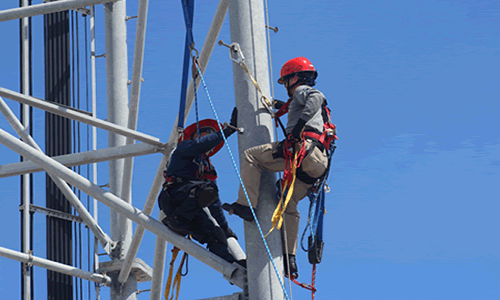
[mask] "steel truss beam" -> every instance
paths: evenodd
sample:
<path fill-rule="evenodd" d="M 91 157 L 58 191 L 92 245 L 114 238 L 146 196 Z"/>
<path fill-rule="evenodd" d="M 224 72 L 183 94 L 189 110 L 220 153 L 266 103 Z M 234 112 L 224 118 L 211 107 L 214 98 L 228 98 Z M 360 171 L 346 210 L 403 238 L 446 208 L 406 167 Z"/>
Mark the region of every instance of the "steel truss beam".
<path fill-rule="evenodd" d="M 155 244 L 155 250 L 153 266 L 153 271 L 151 285 L 150 300 L 160 300 L 162 295 L 162 288 L 165 262 L 167 243 L 161 236 L 157 236 Z M 158 215 L 158 220 L 162 220 L 165 216 L 165 215 L 161 209 Z M 124 267 L 123 269 L 119 272 L 124 272 Z"/>
<path fill-rule="evenodd" d="M 78 213 L 85 223 L 93 233 L 107 254 L 110 254 L 115 244 L 103 231 L 78 198 L 67 184 L 61 179 L 53 175 L 49 174 L 52 180 L 65 196 Z M 36 151 L 42 154 L 42 151 L 36 143 L 26 131 L 24 127 L 15 116 L 0 96 L 0 110 L 7 120 L 25 143 L 30 146 Z"/>
<path fill-rule="evenodd" d="M 47 111 L 48 112 L 74 120 L 109 131 L 144 142 L 148 144 L 159 146 L 164 145 L 159 140 L 159 139 L 143 133 L 133 130 L 105 121 L 77 112 L 43 100 L 41 100 L 31 96 L 21 94 L 4 88 L 0 88 L 0 97 L 3 97 Z"/>
<path fill-rule="evenodd" d="M 220 0 L 203 46 L 201 50 L 199 59 L 202 75 L 205 71 L 207 66 L 228 9 L 228 4 L 227 0 Z M 121 283 L 125 281 L 131 269 L 131 265 L 136 255 L 145 231 L 143 227 L 138 225 L 134 234 L 130 248 L 126 255 L 124 264 L 118 278 Z M 148 215 L 151 215 L 161 184 L 163 171 L 169 160 L 164 156 L 158 169 L 149 194 L 144 205 L 143 212 Z M 178 136 L 177 126 L 178 122 L 178 117 L 177 117 L 169 139 L 165 147 L 165 153 L 169 153 L 175 146 L 177 142 Z M 186 99 L 186 108 L 184 113 L 187 118 L 194 99 L 194 95 L 193 80 L 191 79 L 188 88 Z M 155 261 L 154 269 L 164 267 L 164 263 L 160 260 L 158 264 Z M 162 242 L 157 240 L 156 249 L 162 250 L 164 248 L 157 244 Z M 155 257 L 159 258 L 165 254 L 155 252 Z M 197 88 L 201 80 L 198 76 L 196 82 Z M 155 281 L 155 277 L 152 283 L 161 282 L 161 280 Z M 159 287 L 152 287 L 153 292 Z"/>
<path fill-rule="evenodd" d="M 210 298 L 200 299 L 203 300 L 239 300 L 248 299 L 244 294 L 240 292 L 241 293 L 235 293 L 231 295 L 221 296 Z"/>
<path fill-rule="evenodd" d="M 137 130 L 137 126 L 139 109 L 140 92 L 141 88 L 142 74 L 144 55 L 145 42 L 147 18 L 148 4 L 148 0 L 140 0 L 138 6 L 137 25 L 135 42 L 133 66 L 129 106 L 128 124 L 127 127 L 132 130 Z M 121 195 L 123 199 L 128 200 L 131 196 L 131 191 L 133 168 L 133 157 L 127 157 L 124 162 L 124 166 Z M 135 141 L 131 138 L 127 137 L 125 144 L 133 144 Z"/>
<path fill-rule="evenodd" d="M 47 208 L 31 204 L 29 206 L 29 211 L 32 212 L 37 212 L 42 213 L 50 217 L 53 217 L 74 222 L 83 223 L 85 224 L 82 218 L 78 216 L 68 213 L 63 212 L 58 210 Z M 20 210 L 24 210 L 24 205 L 20 207 Z"/>
<path fill-rule="evenodd" d="M 140 95 L 142 75 L 144 55 L 145 42 L 148 6 L 149 0 L 140 0 L 138 4 L 137 24 L 136 33 L 134 53 L 132 77 L 131 86 L 129 108 L 128 121 L 127 125 L 129 129 L 136 130 L 138 119 Z M 140 243 L 135 243 L 134 238 L 131 239 L 128 249 L 126 249 L 126 257 L 119 274 L 118 281 L 124 284 L 127 280 Z M 129 157 L 124 160 L 121 197 L 128 201 L 131 197 L 131 192 L 134 157 Z M 149 194 L 154 193 L 153 196 L 155 199 L 162 182 L 155 177 Z M 126 145 L 132 144 L 136 141 L 128 137 L 125 142 Z M 132 259 L 128 259 L 130 251 L 135 254 Z M 163 167 L 165 154 L 161 161 L 160 167 Z M 145 231 L 140 225 L 137 230 Z M 146 212 L 149 216 L 152 212 Z M 133 237 L 137 236 L 136 232 Z"/>
<path fill-rule="evenodd" d="M 136 144 L 109 148 L 72 154 L 51 157 L 55 160 L 67 167 L 70 167 L 95 163 L 118 159 L 133 156 L 140 156 L 159 152 L 162 148 L 157 146 L 140 143 L 141 144 Z M 26 162 L 15 163 L 0 166 L 0 178 L 15 176 L 28 173 L 32 173 L 44 171 L 43 169 L 33 162 L 28 161 Z"/>
<path fill-rule="evenodd" d="M 0 11 L 0 22 L 23 18 L 46 14 L 80 8 L 86 6 L 118 1 L 120 0 L 66 0 L 62 1 L 56 1 L 24 7 L 11 9 Z"/>
<path fill-rule="evenodd" d="M 124 216 L 144 227 L 156 235 L 161 237 L 201 261 L 224 275 L 227 280 L 241 288 L 244 288 L 246 281 L 246 270 L 235 263 L 231 264 L 218 256 L 210 252 L 198 244 L 173 232 L 160 222 L 127 203 L 118 197 L 94 184 L 87 179 L 62 165 L 42 153 L 20 141 L 0 128 L 0 143 L 4 145 L 17 153 L 38 164 L 49 173 L 60 178 Z"/>
<path fill-rule="evenodd" d="M 28 264 L 38 266 L 50 270 L 91 281 L 102 284 L 107 285 L 111 285 L 111 278 L 106 275 L 98 274 L 79 269 L 72 266 L 37 257 L 27 254 L 1 247 L 0 246 L 0 256 L 1 256 Z"/>

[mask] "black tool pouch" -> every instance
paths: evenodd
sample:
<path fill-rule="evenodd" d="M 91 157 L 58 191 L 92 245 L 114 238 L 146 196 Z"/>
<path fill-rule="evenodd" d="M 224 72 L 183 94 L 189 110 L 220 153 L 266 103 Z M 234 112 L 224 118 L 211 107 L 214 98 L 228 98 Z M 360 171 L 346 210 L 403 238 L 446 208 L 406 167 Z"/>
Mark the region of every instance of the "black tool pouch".
<path fill-rule="evenodd" d="M 206 207 L 213 203 L 219 197 L 218 194 L 218 188 L 216 184 L 212 181 L 206 181 L 196 186 L 196 188 L 191 192 L 194 192 L 194 198 L 196 198 L 201 208 Z"/>
<path fill-rule="evenodd" d="M 163 210 L 165 214 L 170 213 L 172 199 L 168 191 L 167 185 L 165 184 L 164 184 L 158 198 L 158 203 L 160 210 Z"/>
<path fill-rule="evenodd" d="M 323 251 L 324 242 L 318 240 L 317 235 L 314 238 L 314 242 L 312 236 L 309 236 L 308 241 L 308 249 L 309 247 L 308 256 L 309 262 L 312 264 L 317 264 L 321 262 L 322 255 Z"/>

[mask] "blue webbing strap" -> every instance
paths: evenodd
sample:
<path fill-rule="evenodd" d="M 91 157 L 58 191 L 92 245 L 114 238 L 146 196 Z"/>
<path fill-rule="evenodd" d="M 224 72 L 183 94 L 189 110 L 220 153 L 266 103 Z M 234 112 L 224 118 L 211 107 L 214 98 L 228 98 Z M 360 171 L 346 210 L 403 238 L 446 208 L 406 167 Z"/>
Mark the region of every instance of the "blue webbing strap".
<path fill-rule="evenodd" d="M 322 241 L 323 227 L 323 220 L 325 212 L 325 200 L 326 196 L 325 189 L 325 185 L 329 175 L 330 170 L 331 162 L 336 146 L 332 145 L 330 153 L 329 153 L 327 170 L 321 181 L 317 194 L 308 191 L 308 196 L 310 200 L 309 214 L 308 219 L 308 223 L 305 228 L 302 235 L 300 244 L 302 249 L 307 253 L 310 249 L 308 248 L 306 249 L 303 244 L 304 238 L 308 228 L 309 228 L 312 241 L 316 238 L 321 242 Z"/>
<path fill-rule="evenodd" d="M 193 24 L 194 8 L 194 0 L 181 0 L 184 15 L 186 30 L 185 47 L 183 64 L 183 68 L 181 88 L 180 102 L 178 122 L 178 127 L 183 129 L 185 121 L 185 110 L 186 96 L 189 73 L 189 64 L 191 52 L 191 47 L 194 42 L 192 28 Z"/>

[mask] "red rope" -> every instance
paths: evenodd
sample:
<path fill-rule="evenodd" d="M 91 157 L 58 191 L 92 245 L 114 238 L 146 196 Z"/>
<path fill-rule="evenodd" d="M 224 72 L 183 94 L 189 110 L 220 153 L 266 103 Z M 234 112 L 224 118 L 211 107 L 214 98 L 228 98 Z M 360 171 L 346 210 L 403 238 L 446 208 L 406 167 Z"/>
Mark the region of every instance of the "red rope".
<path fill-rule="evenodd" d="M 312 290 L 312 300 L 316 299 L 315 298 L 315 294 L 316 290 L 314 287 L 315 285 L 316 269 L 316 264 L 313 264 L 312 277 L 312 282 L 311 287 L 315 290 Z"/>
<path fill-rule="evenodd" d="M 317 289 L 315 287 L 316 267 L 316 264 L 313 264 L 312 277 L 312 281 L 311 285 L 305 283 L 301 283 L 296 280 L 296 279 L 292 274 L 290 277 L 292 282 L 299 286 L 312 292 L 312 300 L 316 299 L 315 298 L 315 294 L 317 291 Z M 288 277 L 286 274 L 285 277 Z"/>
<path fill-rule="evenodd" d="M 305 289 L 312 291 L 313 295 L 317 290 L 313 287 L 315 286 L 308 285 L 310 284 L 302 283 L 298 282 L 292 274 L 290 277 L 292 281 L 292 282 Z"/>

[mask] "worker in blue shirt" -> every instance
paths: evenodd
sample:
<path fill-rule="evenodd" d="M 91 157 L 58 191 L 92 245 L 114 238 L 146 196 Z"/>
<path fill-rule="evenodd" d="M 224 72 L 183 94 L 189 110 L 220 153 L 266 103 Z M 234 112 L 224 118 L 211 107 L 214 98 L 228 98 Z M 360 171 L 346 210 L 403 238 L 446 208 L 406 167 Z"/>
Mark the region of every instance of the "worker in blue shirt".
<path fill-rule="evenodd" d="M 167 169 L 164 173 L 165 181 L 158 199 L 159 206 L 166 216 L 162 222 L 173 231 L 183 236 L 189 235 L 202 244 L 206 243 L 209 250 L 229 262 L 236 262 L 235 258 L 228 250 L 227 238 L 232 237 L 237 238 L 236 234 L 230 228 L 222 210 L 216 182 L 217 173 L 209 158 L 221 149 L 224 143 L 222 134 L 227 138 L 237 130 L 237 108 L 234 108 L 229 125 L 225 124 L 223 131 L 221 133 L 216 121 L 209 119 L 202 120 L 187 127 L 179 139 L 179 143 L 173 152 Z M 237 262 L 244 265 L 243 261 Z"/>

